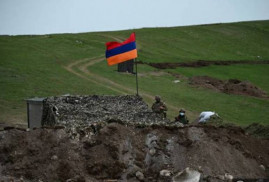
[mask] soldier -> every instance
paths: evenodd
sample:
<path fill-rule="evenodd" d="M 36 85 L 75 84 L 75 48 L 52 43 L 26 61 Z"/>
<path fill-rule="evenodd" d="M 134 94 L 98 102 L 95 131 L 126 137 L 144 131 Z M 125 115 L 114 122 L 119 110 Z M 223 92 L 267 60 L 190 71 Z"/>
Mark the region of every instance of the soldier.
<path fill-rule="evenodd" d="M 188 124 L 189 122 L 189 121 L 186 116 L 185 114 L 185 110 L 184 109 L 180 109 L 179 111 L 179 115 L 176 117 L 175 118 L 176 123 L 177 121 L 183 124 Z"/>
<path fill-rule="evenodd" d="M 162 102 L 160 96 L 155 96 L 155 103 L 153 103 L 152 108 L 153 112 L 160 114 L 165 118 L 166 118 L 166 114 L 167 108 L 165 104 L 165 103 Z"/>

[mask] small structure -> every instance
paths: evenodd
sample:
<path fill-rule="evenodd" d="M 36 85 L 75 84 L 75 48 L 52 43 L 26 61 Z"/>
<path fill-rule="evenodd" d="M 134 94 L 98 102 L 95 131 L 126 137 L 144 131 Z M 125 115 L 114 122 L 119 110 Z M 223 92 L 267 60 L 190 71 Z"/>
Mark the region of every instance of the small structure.
<path fill-rule="evenodd" d="M 169 123 L 169 119 L 163 118 L 160 114 L 152 112 L 147 103 L 143 101 L 142 97 L 134 95 L 113 96 L 105 95 L 87 95 L 83 96 L 77 95 L 72 96 L 49 97 L 44 100 L 44 104 L 42 120 L 42 126 L 64 126 L 67 128 L 75 128 L 86 127 L 95 123 L 110 122 L 118 122 L 131 124 L 136 123 L 144 124 L 155 123 L 155 124 L 162 123 Z"/>
<path fill-rule="evenodd" d="M 126 61 L 118 64 L 118 72 L 125 72 L 134 73 L 133 70 L 134 64 L 134 60 L 132 59 L 133 60 Z"/>
<path fill-rule="evenodd" d="M 42 116 L 43 112 L 43 104 L 44 98 L 31 98 L 26 100 L 27 104 L 27 112 L 28 124 L 28 128 L 37 128 L 41 127 Z"/>

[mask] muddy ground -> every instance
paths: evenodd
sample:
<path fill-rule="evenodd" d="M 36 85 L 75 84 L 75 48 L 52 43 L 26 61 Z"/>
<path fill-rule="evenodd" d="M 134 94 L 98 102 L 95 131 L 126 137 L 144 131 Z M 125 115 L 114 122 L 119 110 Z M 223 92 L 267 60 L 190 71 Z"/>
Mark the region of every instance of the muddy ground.
<path fill-rule="evenodd" d="M 95 134 L 81 134 L 80 138 L 72 139 L 68 133 L 63 129 L 38 129 L 28 132 L 15 129 L 0 132 L 0 158 L 2 179 L 7 179 L 13 177 L 16 179 L 23 179 L 26 181 L 67 181 L 102 181 L 106 180 L 131 181 L 139 181 L 135 175 L 139 170 L 144 176 L 143 181 L 171 181 L 172 176 L 188 167 L 190 167 L 202 173 L 202 178 L 205 181 L 216 181 L 222 178 L 225 174 L 229 174 L 238 179 L 253 179 L 268 178 L 269 156 L 269 140 L 263 140 L 252 137 L 246 134 L 241 128 L 231 127 L 219 127 L 207 125 L 200 125 L 188 126 L 181 128 L 171 128 L 163 126 L 152 126 L 142 127 L 128 126 L 117 123 L 110 123 L 102 126 Z M 160 171 L 164 169 L 171 171 L 172 175 L 167 177 L 160 176 Z"/>
<path fill-rule="evenodd" d="M 241 81 L 237 79 L 221 80 L 207 76 L 195 76 L 191 78 L 190 79 L 190 84 L 207 88 L 211 89 L 225 93 L 230 94 L 244 95 L 262 98 L 268 98 L 268 94 L 260 88 L 247 81 Z"/>

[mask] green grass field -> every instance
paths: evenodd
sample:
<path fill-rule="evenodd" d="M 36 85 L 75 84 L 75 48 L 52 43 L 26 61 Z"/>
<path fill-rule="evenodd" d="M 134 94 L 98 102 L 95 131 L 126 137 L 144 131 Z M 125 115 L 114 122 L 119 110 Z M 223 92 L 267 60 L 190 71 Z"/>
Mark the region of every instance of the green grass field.
<path fill-rule="evenodd" d="M 135 30 L 137 38 L 139 60 L 146 62 L 189 62 L 199 60 L 269 60 L 269 21 L 248 22 L 166 28 L 149 28 L 134 30 L 72 34 L 61 34 L 30 36 L 0 36 L 0 123 L 21 124 L 26 124 L 26 104 L 25 99 L 33 97 L 45 97 L 66 94 L 110 94 L 114 95 L 135 93 L 135 75 L 117 73 L 117 66 L 108 67 L 105 60 L 105 42 L 125 39 Z M 146 65 L 139 65 L 139 89 L 143 97 L 150 105 L 153 101 L 151 96 L 158 94 L 162 96 L 165 101 L 169 106 L 169 117 L 173 118 L 177 113 L 177 109 L 184 107 L 188 112 L 190 119 L 194 120 L 201 111 L 208 110 L 216 111 L 225 121 L 243 125 L 255 122 L 269 124 L 269 100 L 245 96 L 229 95 L 207 89 L 191 87 L 184 78 L 178 85 L 173 82 L 176 78 L 167 73 L 167 71 L 178 73 L 186 77 L 197 75 L 206 75 L 220 79 L 236 78 L 242 80 L 247 80 L 269 93 L 269 65 L 246 65 L 240 64 L 227 66 L 211 66 L 199 68 L 182 68 L 159 70 Z"/>

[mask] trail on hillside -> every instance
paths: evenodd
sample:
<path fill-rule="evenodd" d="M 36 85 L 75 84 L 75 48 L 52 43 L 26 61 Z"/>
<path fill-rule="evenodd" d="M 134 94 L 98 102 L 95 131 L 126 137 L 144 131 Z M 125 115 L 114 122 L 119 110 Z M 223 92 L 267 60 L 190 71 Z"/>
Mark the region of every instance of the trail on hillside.
<path fill-rule="evenodd" d="M 111 87 L 108 85 L 103 84 L 95 80 L 93 76 L 92 78 L 87 76 L 86 76 L 83 74 L 75 70 L 76 66 L 84 62 L 91 61 L 91 59 L 89 58 L 83 58 L 85 59 L 77 60 L 66 66 L 64 66 L 65 69 L 71 73 L 76 75 L 83 79 L 87 80 L 98 85 L 102 86 L 119 93 L 122 94 L 126 94 L 126 92 L 121 91 L 112 87 Z M 99 61 L 101 61 L 104 59 L 102 58 L 98 58 L 100 59 L 93 58 L 93 64 L 94 64 Z"/>
<path fill-rule="evenodd" d="M 105 55 L 101 55 L 96 57 L 90 58 L 84 58 L 79 60 L 75 60 L 75 61 L 66 66 L 64 66 L 65 69 L 71 73 L 76 75 L 83 79 L 87 80 L 96 84 L 112 90 L 120 94 L 135 94 L 136 90 L 132 88 L 125 86 L 122 85 L 113 81 L 113 80 L 109 79 L 97 74 L 91 72 L 89 68 L 102 61 L 105 61 L 104 56 Z M 147 93 L 140 89 L 139 92 L 140 96 L 142 96 L 142 97 L 150 100 L 154 100 L 154 96 L 151 96 L 153 95 Z M 177 112 L 179 108 L 175 106 L 168 103 L 166 103 L 167 107 L 171 110 Z M 115 40 L 116 41 L 122 41 L 122 40 L 114 36 L 102 35 L 103 36 L 111 38 Z M 191 115 L 195 115 L 196 114 L 190 111 L 186 111 Z"/>

